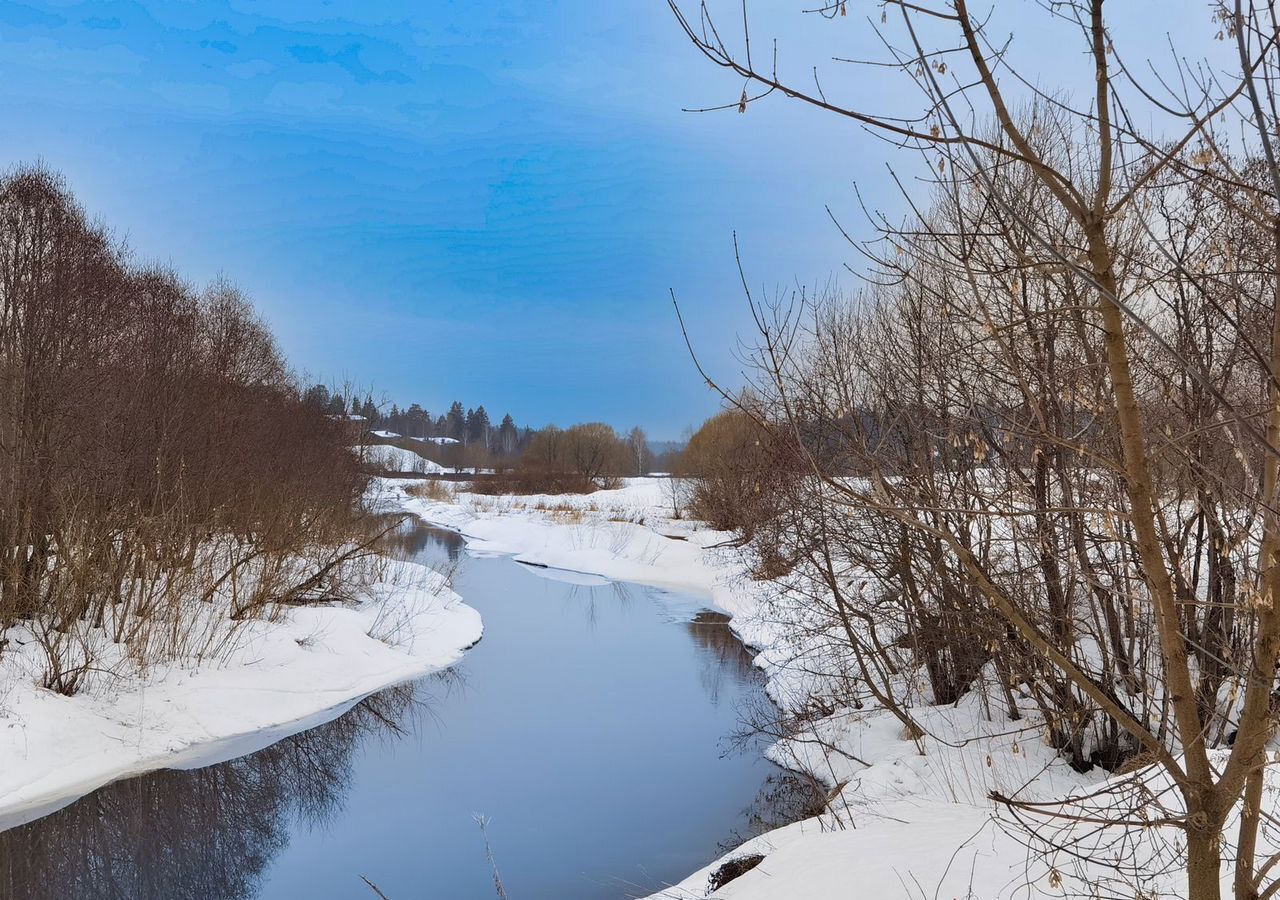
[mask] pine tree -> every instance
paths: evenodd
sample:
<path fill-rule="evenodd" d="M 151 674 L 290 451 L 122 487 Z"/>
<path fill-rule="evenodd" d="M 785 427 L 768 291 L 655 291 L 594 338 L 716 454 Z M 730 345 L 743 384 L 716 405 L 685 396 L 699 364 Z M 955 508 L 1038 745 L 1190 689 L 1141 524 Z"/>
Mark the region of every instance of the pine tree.
<path fill-rule="evenodd" d="M 327 411 L 330 403 L 330 396 L 328 388 L 322 384 L 317 384 L 307 389 L 304 395 L 304 402 L 318 409 Z"/>
<path fill-rule="evenodd" d="M 468 425 L 468 443 L 479 444 L 487 449 L 490 443 L 489 438 L 491 423 L 485 408 L 481 405 L 469 416 Z"/>
<path fill-rule="evenodd" d="M 518 430 L 509 412 L 504 417 L 498 429 L 498 452 L 505 456 L 513 456 L 517 449 L 519 438 Z"/>
<path fill-rule="evenodd" d="M 465 439 L 466 415 L 460 402 L 454 401 L 447 414 L 445 436 L 461 441 Z"/>
<path fill-rule="evenodd" d="M 429 415 L 419 404 L 413 403 L 405 413 L 405 425 L 407 435 L 414 437 L 425 437 L 429 423 Z"/>

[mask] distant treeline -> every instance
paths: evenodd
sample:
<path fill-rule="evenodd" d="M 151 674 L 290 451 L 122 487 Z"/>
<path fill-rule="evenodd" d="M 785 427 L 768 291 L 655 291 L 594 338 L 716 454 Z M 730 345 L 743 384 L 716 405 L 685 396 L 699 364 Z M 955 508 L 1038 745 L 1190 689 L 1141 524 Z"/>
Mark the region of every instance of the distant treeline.
<path fill-rule="evenodd" d="M 447 438 L 465 445 L 479 445 L 494 456 L 507 457 L 518 455 L 527 447 L 535 432 L 530 427 L 518 427 L 509 413 L 496 426 L 483 405 L 464 408 L 462 402 L 454 401 L 447 412 L 435 417 L 418 403 L 411 404 L 403 410 L 394 402 L 386 412 L 368 393 L 362 401 L 345 396 L 340 390 L 332 390 L 323 384 L 315 384 L 305 392 L 304 399 L 308 404 L 335 416 L 360 416 L 368 430 L 382 430 L 413 438 Z"/>
<path fill-rule="evenodd" d="M 580 423 L 564 428 L 553 424 L 538 429 L 518 425 L 509 413 L 495 426 L 483 404 L 472 408 L 454 400 L 445 413 L 435 416 L 417 402 L 407 406 L 378 404 L 370 393 L 316 383 L 303 392 L 304 404 L 330 417 L 347 420 L 364 442 L 401 446 L 442 465 L 462 469 L 493 469 L 511 476 L 505 485 L 508 489 L 593 490 L 619 478 L 675 469 L 683 445 L 672 441 L 650 442 L 642 428 L 636 426 L 623 436 L 608 424 L 596 422 Z"/>

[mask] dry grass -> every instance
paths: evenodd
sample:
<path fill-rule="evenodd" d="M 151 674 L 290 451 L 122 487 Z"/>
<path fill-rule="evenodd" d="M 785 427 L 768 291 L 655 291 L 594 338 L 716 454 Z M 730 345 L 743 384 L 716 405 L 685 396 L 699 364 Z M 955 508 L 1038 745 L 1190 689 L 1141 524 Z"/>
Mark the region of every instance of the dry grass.
<path fill-rule="evenodd" d="M 407 492 L 416 498 L 438 502 L 452 503 L 455 499 L 455 495 L 451 486 L 446 482 L 438 480 L 430 479 L 412 484 L 407 488 Z"/>

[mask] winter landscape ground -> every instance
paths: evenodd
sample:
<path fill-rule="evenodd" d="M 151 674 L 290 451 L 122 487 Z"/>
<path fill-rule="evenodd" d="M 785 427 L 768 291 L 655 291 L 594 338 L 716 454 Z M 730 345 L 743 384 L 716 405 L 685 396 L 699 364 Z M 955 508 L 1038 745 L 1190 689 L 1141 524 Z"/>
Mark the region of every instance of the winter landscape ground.
<path fill-rule="evenodd" d="M 653 897 L 680 900 L 705 897 L 750 898 L 868 896 L 1006 898 L 1060 896 L 1078 885 L 1106 883 L 1111 875 L 1107 860 L 1047 855 L 991 797 L 992 792 L 1029 801 L 1050 801 L 1094 793 L 1107 785 L 1107 773 L 1079 774 L 1045 741 L 1043 725 L 1029 701 L 1022 721 L 1011 721 L 974 692 L 956 704 L 912 710 L 926 733 L 912 740 L 899 719 L 884 709 L 840 710 L 772 746 L 770 757 L 785 767 L 805 771 L 828 787 L 828 812 L 756 837 Z M 750 579 L 746 554 L 732 547 L 732 536 L 692 519 L 671 517 L 671 481 L 657 477 L 630 480 L 624 488 L 574 497 L 561 495 L 485 496 L 467 493 L 465 484 L 448 500 L 424 501 L 411 496 L 411 482 L 386 482 L 384 500 L 429 522 L 462 532 L 472 552 L 506 554 L 530 564 L 685 590 L 732 616 L 731 627 L 757 652 L 756 661 L 769 678 L 769 693 L 783 710 L 805 698 L 821 674 L 807 648 L 787 638 L 785 594 L 777 585 Z M 761 855 L 760 863 L 719 890 L 709 889 L 711 875 L 731 860 Z M 1177 895 L 1186 888 L 1175 873 L 1157 878 L 1158 862 L 1145 882 L 1149 896 Z"/>
<path fill-rule="evenodd" d="M 306 889 L 398 900 L 434 894 L 447 865 L 459 900 L 528 900 L 502 863 L 568 900 L 606 897 L 1272 900 L 1280 896 L 1280 0 L 987 2 L 963 0 L 658 0 L 468 3 L 25 0 L 0 9 L 0 641 L 0 895 L 40 900 L 275 900 Z M 447 699 L 458 735 L 408 732 L 431 685 L 466 685 L 469 662 L 488 676 Z M 485 795 L 523 834 L 462 808 Z M 745 766 L 715 768 L 722 742 L 750 754 Z M 717 735 L 729 696 L 744 706 L 731 735 Z M 661 791 L 679 793 L 680 814 L 654 812 Z M 402 739 L 402 751 L 371 746 L 375 732 Z"/>
<path fill-rule="evenodd" d="M 147 667 L 129 665 L 125 648 L 105 645 L 97 660 L 110 677 L 94 678 L 75 696 L 62 696 L 38 687 L 39 643 L 20 627 L 5 634 L 9 647 L 0 675 L 3 768 L 0 772 L 0 827 L 11 827 L 50 812 L 107 783 L 159 768 L 197 767 L 248 754 L 283 737 L 332 719 L 369 694 L 449 666 L 483 635 L 480 617 L 450 590 L 439 573 L 407 563 L 388 564 L 363 597 L 351 605 L 292 609 L 273 621 L 254 622 L 205 655 Z"/>

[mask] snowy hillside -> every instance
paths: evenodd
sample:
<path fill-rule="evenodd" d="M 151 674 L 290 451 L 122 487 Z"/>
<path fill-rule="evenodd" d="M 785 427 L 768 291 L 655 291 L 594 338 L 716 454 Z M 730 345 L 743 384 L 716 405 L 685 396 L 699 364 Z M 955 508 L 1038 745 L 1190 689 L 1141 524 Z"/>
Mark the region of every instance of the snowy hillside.
<path fill-rule="evenodd" d="M 384 471 L 399 473 L 436 474 L 450 471 L 444 467 L 409 450 L 389 445 L 375 445 L 364 448 L 367 460 L 373 465 Z"/>

